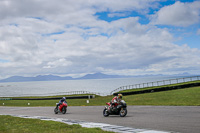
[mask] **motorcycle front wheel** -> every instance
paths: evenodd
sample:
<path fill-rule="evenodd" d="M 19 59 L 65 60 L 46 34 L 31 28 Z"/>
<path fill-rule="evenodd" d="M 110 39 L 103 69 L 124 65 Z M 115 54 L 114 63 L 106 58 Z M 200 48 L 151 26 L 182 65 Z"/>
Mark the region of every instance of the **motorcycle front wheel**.
<path fill-rule="evenodd" d="M 67 108 L 65 107 L 62 108 L 62 113 L 65 114 L 67 110 Z"/>
<path fill-rule="evenodd" d="M 121 109 L 120 113 L 120 117 L 125 117 L 127 114 L 127 109 Z"/>
<path fill-rule="evenodd" d="M 109 114 L 106 108 L 103 110 L 103 113 L 104 117 L 108 117 L 109 115 Z"/>

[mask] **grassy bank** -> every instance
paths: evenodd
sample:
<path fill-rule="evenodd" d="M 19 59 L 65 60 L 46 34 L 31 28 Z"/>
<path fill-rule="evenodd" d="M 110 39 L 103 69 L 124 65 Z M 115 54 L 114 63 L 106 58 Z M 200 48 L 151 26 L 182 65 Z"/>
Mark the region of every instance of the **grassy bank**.
<path fill-rule="evenodd" d="M 136 89 L 130 89 L 119 91 L 118 93 L 130 92 L 134 92 L 148 90 L 156 89 L 160 88 L 161 89 L 167 87 L 172 87 L 186 85 L 191 84 L 200 83 L 200 80 L 196 80 L 198 81 L 192 81 L 180 83 L 166 85 L 158 86 L 148 87 Z"/>
<path fill-rule="evenodd" d="M 47 121 L 36 119 L 18 118 L 19 117 L 6 116 L 0 115 L 0 133 L 63 133 L 67 132 L 68 133 L 100 133 L 104 132 L 107 133 L 107 132 L 102 130 L 99 128 L 84 128 L 79 125 L 68 125 L 64 123 L 52 121 Z"/>
<path fill-rule="evenodd" d="M 129 96 L 126 96 L 125 99 L 126 100 L 128 105 L 153 105 L 170 106 L 200 106 L 200 87 L 190 87 L 192 88 L 188 88 L 184 89 L 167 91 L 151 93 L 142 94 Z M 131 101 L 130 103 L 128 102 Z"/>
<path fill-rule="evenodd" d="M 4 106 L 55 106 L 59 101 L 60 100 L 0 100 L 0 107 L 1 105 L 2 107 L 4 102 Z M 71 106 L 89 106 L 106 105 L 104 104 L 109 101 L 114 97 L 112 96 L 107 96 L 105 97 L 97 96 L 93 99 L 67 99 L 68 105 Z M 87 103 L 87 100 L 89 100 L 89 103 Z M 29 105 L 28 104 L 29 102 Z"/>
<path fill-rule="evenodd" d="M 141 94 L 135 95 L 123 96 L 123 98 L 127 103 L 129 105 L 164 105 L 168 106 L 172 105 L 179 106 L 200 106 L 200 87 L 192 87 L 188 88 L 182 89 L 167 91 L 160 92 Z M 0 100 L 0 106 L 55 106 L 58 101 L 60 100 Z M 67 101 L 69 106 L 94 106 L 105 105 L 105 103 L 110 101 L 113 97 L 114 96 L 107 96 L 103 97 L 99 96 L 97 96 L 93 99 L 69 99 Z M 89 100 L 89 104 L 85 101 Z M 30 105 L 27 104 L 30 103 Z"/>

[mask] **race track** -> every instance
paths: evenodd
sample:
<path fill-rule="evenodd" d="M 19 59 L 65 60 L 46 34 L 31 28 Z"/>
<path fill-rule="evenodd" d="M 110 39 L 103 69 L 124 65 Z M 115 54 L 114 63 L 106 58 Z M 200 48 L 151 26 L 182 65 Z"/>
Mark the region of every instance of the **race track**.
<path fill-rule="evenodd" d="M 127 116 L 122 118 L 118 116 L 114 116 L 104 117 L 102 113 L 105 106 L 69 106 L 66 114 L 53 114 L 54 107 L 10 107 L 0 106 L 0 114 L 20 115 L 37 116 L 42 116 L 50 118 L 64 118 L 72 120 L 81 120 L 89 122 L 105 123 L 109 124 L 129 127 L 143 129 L 166 131 L 172 132 L 191 133 L 200 133 L 200 106 L 128 106 L 128 112 Z"/>

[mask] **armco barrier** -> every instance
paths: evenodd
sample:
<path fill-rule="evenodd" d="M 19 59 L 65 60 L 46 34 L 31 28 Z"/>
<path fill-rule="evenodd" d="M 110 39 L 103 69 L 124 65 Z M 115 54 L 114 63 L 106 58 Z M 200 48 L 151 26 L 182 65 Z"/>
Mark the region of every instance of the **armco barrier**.
<path fill-rule="evenodd" d="M 62 97 L 53 97 L 49 98 L 12 98 L 12 100 L 53 100 L 62 99 Z M 88 99 L 95 98 L 95 96 L 93 95 L 89 95 L 85 96 L 74 96 L 66 97 L 66 99 Z"/>
<path fill-rule="evenodd" d="M 122 86 L 110 92 L 112 93 L 109 94 L 113 95 L 111 94 L 116 93 L 120 91 L 132 89 L 138 89 L 150 87 L 157 87 L 165 85 L 177 84 L 178 83 L 183 83 L 191 81 L 196 81 L 200 80 L 200 76 L 193 76 L 191 77 L 187 77 L 181 78 L 171 79 L 159 81 L 150 82 L 146 83 L 135 84 L 133 85 Z"/>
<path fill-rule="evenodd" d="M 12 100 L 12 98 L 0 98 L 0 100 Z"/>
<path fill-rule="evenodd" d="M 122 92 L 121 94 L 125 96 L 128 95 L 142 94 L 146 93 L 150 93 L 164 91 L 172 90 L 181 89 L 187 88 L 191 87 L 200 86 L 200 83 L 191 83 L 189 84 L 179 85 L 167 87 L 163 87 L 152 89 L 138 91 L 126 92 Z M 114 96 L 118 95 L 118 93 L 113 93 Z"/>

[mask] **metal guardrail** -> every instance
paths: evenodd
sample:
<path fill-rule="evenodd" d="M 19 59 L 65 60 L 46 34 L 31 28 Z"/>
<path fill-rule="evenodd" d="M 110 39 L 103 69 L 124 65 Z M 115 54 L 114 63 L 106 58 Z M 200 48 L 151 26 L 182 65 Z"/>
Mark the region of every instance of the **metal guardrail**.
<path fill-rule="evenodd" d="M 0 98 L 0 100 L 12 100 L 12 98 Z"/>
<path fill-rule="evenodd" d="M 50 97 L 46 98 L 13 98 L 9 100 L 58 100 L 59 98 L 59 100 L 63 98 L 61 97 Z M 90 99 L 95 98 L 95 95 L 83 95 L 81 96 L 71 96 L 65 98 L 67 99 Z"/>
<path fill-rule="evenodd" d="M 90 94 L 101 95 L 101 93 L 96 92 L 82 91 L 72 91 L 68 92 L 64 92 L 52 93 L 44 94 L 47 95 L 73 95 L 86 94 Z"/>
<path fill-rule="evenodd" d="M 64 95 L 72 95 L 85 94 L 92 94 L 99 95 L 101 94 L 96 92 L 82 91 L 72 91 L 68 92 L 63 92 Z"/>
<path fill-rule="evenodd" d="M 8 96 L 11 97 L 18 97 L 33 96 L 50 96 L 65 95 L 77 95 L 81 94 L 92 95 L 90 94 L 95 95 L 103 95 L 100 93 L 95 92 L 83 91 L 71 91 L 69 92 L 60 92 L 54 93 L 40 94 L 22 94 L 15 96 Z M 7 97 L 6 95 L 5 97 Z"/>
<path fill-rule="evenodd" d="M 111 91 L 110 95 L 111 95 L 116 92 L 123 91 L 121 90 L 135 89 L 139 89 L 149 87 L 153 87 L 165 85 L 169 85 L 174 84 L 187 82 L 191 81 L 195 81 L 200 80 L 200 76 L 194 76 L 192 77 L 187 77 L 181 78 L 171 79 L 159 81 L 150 82 L 146 83 L 135 84 L 133 85 L 122 86 L 112 91 Z"/>

